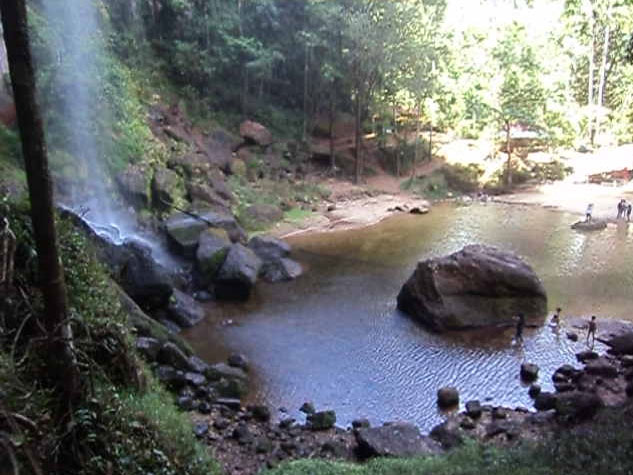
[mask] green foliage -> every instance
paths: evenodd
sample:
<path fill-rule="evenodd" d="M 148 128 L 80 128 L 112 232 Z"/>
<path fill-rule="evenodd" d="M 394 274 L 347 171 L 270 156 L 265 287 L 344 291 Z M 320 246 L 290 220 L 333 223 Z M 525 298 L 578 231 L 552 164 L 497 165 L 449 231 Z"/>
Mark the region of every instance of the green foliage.
<path fill-rule="evenodd" d="M 445 176 L 441 171 L 437 170 L 429 175 L 421 177 L 410 178 L 402 182 L 401 187 L 403 189 L 420 195 L 430 199 L 442 199 L 447 197 L 450 191 L 447 184 Z"/>
<path fill-rule="evenodd" d="M 480 185 L 479 181 L 485 171 L 479 165 L 475 164 L 461 165 L 457 164 L 453 165 L 449 164 L 445 164 L 441 170 L 444 175 L 447 185 L 452 189 L 464 193 L 471 193 L 479 189 Z"/>

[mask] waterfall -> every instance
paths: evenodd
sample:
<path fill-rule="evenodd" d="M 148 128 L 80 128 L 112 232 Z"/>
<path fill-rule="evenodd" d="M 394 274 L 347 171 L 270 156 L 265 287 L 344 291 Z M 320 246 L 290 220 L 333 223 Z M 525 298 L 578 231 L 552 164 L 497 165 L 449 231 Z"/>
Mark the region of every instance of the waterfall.
<path fill-rule="evenodd" d="M 172 267 L 176 264 L 159 241 L 158 236 L 139 231 L 138 223 L 133 211 L 122 204 L 111 178 L 108 163 L 108 154 L 112 153 L 102 135 L 112 131 L 108 125 L 110 108 L 104 99 L 105 76 L 108 66 L 104 39 L 100 23 L 101 17 L 99 0 L 44 0 L 44 13 L 48 27 L 45 32 L 50 61 L 46 75 L 51 78 L 49 86 L 54 103 L 48 105 L 57 109 L 53 121 L 63 121 L 60 126 L 56 127 L 55 146 L 72 158 L 72 179 L 63 182 L 61 192 L 57 194 L 59 204 L 77 214 L 100 236 L 116 244 L 121 244 L 127 241 L 135 241 L 151 251 L 154 259 L 162 265 Z M 52 140 L 49 132 L 49 146 Z"/>

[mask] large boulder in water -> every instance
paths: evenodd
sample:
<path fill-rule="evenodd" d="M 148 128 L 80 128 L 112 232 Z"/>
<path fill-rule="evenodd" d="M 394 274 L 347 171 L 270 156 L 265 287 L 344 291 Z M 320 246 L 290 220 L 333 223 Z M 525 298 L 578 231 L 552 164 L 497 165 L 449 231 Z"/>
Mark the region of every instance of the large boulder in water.
<path fill-rule="evenodd" d="M 413 274 L 401 289 L 397 299 L 399 309 L 437 331 L 512 324 L 512 316 L 523 313 L 528 317 L 544 316 L 547 310 L 547 298 L 543 284 L 530 266 L 515 254 L 492 247 L 480 245 L 471 245 L 449 256 L 430 259 L 419 262 Z"/>
<path fill-rule="evenodd" d="M 216 274 L 223 264 L 232 244 L 225 229 L 210 228 L 200 235 L 198 248 L 196 254 L 197 266 L 205 283 L 209 283 Z"/>
<path fill-rule="evenodd" d="M 589 221 L 579 221 L 573 224 L 572 224 L 571 228 L 575 230 L 586 231 L 597 231 L 601 230 L 606 229 L 607 225 L 606 221 L 602 220 L 591 220 Z"/>
<path fill-rule="evenodd" d="M 238 243 L 233 245 L 229 251 L 223 264 L 215 279 L 215 292 L 217 298 L 225 300 L 247 300 L 256 282 L 261 265 L 261 260 L 257 257 L 253 251 Z"/>

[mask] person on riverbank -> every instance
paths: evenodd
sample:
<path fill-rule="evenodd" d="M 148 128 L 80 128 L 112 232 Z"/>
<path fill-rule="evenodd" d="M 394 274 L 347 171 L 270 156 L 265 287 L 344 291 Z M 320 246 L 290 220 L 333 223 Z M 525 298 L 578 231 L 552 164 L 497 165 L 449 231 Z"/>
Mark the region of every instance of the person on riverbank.
<path fill-rule="evenodd" d="M 586 222 L 591 221 L 592 217 L 593 209 L 593 203 L 590 203 L 587 207 L 585 214 L 585 220 Z"/>
<path fill-rule="evenodd" d="M 620 219 L 624 217 L 627 205 L 625 199 L 621 199 L 618 204 L 617 207 L 617 215 L 616 219 Z"/>
<path fill-rule="evenodd" d="M 516 331 L 514 339 L 516 343 L 520 342 L 523 343 L 523 332 L 525 324 L 525 317 L 523 313 L 519 313 L 516 318 L 517 323 L 516 324 Z"/>
<path fill-rule="evenodd" d="M 588 324 L 587 336 L 586 337 L 586 343 L 589 344 L 589 339 L 591 335 L 591 347 L 593 348 L 595 341 L 595 335 L 597 328 L 596 316 L 594 314 Z"/>
<path fill-rule="evenodd" d="M 631 222 L 630 221 L 631 214 L 633 210 L 633 206 L 630 202 L 627 204 L 626 211 L 626 218 L 627 222 Z"/>
<path fill-rule="evenodd" d="M 558 328 L 560 324 L 560 314 L 563 310 L 559 307 L 557 307 L 555 312 L 551 319 L 550 323 L 552 327 Z"/>

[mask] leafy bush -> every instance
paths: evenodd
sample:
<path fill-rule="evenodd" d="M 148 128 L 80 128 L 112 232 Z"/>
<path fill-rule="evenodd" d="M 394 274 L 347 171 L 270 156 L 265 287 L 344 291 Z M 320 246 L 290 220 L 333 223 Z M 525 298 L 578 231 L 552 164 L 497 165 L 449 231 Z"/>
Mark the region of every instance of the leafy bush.
<path fill-rule="evenodd" d="M 459 165 L 461 164 L 445 164 L 441 170 L 444 175 L 447 185 L 453 190 L 464 193 L 470 193 L 475 191 L 480 187 L 479 180 L 484 172 L 481 166 L 477 164 Z"/>

